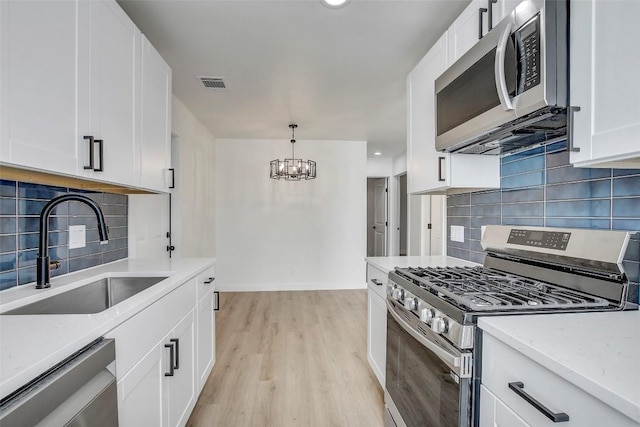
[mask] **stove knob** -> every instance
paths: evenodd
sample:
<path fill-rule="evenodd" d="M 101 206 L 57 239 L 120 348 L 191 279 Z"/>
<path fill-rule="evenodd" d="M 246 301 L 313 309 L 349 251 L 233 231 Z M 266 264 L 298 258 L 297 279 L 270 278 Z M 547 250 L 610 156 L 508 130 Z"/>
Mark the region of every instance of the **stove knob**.
<path fill-rule="evenodd" d="M 435 314 L 433 309 L 427 308 L 423 308 L 420 313 L 420 320 L 424 323 L 429 323 Z"/>
<path fill-rule="evenodd" d="M 398 301 L 403 301 L 404 299 L 404 290 L 400 288 L 396 288 L 398 289 L 394 289 L 393 294 L 393 298 Z"/>
<path fill-rule="evenodd" d="M 405 308 L 412 311 L 416 310 L 418 306 L 418 299 L 414 297 L 410 297 L 405 300 Z"/>
<path fill-rule="evenodd" d="M 437 317 L 434 317 L 431 323 L 431 329 L 434 333 L 441 334 L 447 331 L 448 327 L 448 323 L 446 319 L 441 318 L 440 316 L 435 316 Z"/>
<path fill-rule="evenodd" d="M 392 297 L 395 289 L 397 288 L 397 285 L 390 283 L 387 286 L 387 295 L 390 297 Z"/>

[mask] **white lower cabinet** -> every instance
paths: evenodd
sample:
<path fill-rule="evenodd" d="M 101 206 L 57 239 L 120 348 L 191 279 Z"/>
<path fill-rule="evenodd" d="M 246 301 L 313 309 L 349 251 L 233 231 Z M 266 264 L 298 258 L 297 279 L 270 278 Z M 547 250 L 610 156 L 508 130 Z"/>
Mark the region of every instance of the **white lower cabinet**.
<path fill-rule="evenodd" d="M 125 427 L 152 426 L 173 427 L 186 425 L 203 385 L 211 371 L 215 362 L 214 294 L 213 289 L 198 300 L 197 295 L 199 276 L 188 281 L 108 333 L 106 337 L 116 339 L 116 375 L 118 382 L 119 425 Z"/>
<path fill-rule="evenodd" d="M 605 426 L 628 427 L 638 427 L 637 423 L 602 401 L 552 372 L 529 357 L 485 332 L 483 336 L 482 365 L 482 386 L 480 408 L 480 427 L 503 426 L 544 426 L 561 425 L 565 427 L 598 427 Z M 545 413 L 551 415 L 567 414 L 569 419 L 555 424 Z M 535 406 L 526 399 L 537 402 L 539 407 Z"/>
<path fill-rule="evenodd" d="M 119 421 L 121 426 L 184 426 L 195 404 L 195 382 L 194 367 L 195 363 L 194 344 L 194 314 L 192 310 L 173 330 L 160 340 L 146 356 L 118 382 L 119 402 Z"/>
<path fill-rule="evenodd" d="M 368 361 L 373 371 L 381 385 L 384 389 L 385 383 L 386 351 L 386 335 L 387 319 L 386 294 L 387 274 L 371 265 L 367 265 L 367 272 L 368 292 L 367 355 Z"/>
<path fill-rule="evenodd" d="M 201 391 L 209 376 L 215 362 L 215 339 L 214 341 L 215 329 L 214 300 L 215 294 L 212 292 L 206 295 L 198 302 L 197 311 L 197 323 L 198 327 L 197 348 L 197 373 L 198 381 L 197 385 L 198 391 Z"/>

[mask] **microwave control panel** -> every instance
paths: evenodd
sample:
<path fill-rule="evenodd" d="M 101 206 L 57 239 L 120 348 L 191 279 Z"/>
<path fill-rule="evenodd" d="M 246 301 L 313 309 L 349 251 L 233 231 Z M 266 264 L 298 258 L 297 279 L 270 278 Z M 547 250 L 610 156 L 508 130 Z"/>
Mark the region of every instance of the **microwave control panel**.
<path fill-rule="evenodd" d="M 563 232 L 541 231 L 534 230 L 512 229 L 508 238 L 507 243 L 541 248 L 545 248 L 565 251 L 566 249 L 572 233 Z"/>
<path fill-rule="evenodd" d="M 540 76 L 541 72 L 540 67 L 540 16 L 539 14 L 521 27 L 517 32 L 521 42 L 519 55 L 520 53 L 523 65 L 525 65 L 524 86 L 522 91 L 526 91 L 536 86 L 540 83 Z"/>

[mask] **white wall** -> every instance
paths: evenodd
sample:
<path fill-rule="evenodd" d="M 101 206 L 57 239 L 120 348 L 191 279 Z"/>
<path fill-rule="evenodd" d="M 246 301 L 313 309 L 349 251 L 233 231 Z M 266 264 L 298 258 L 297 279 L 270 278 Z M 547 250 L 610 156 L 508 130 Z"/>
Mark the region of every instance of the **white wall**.
<path fill-rule="evenodd" d="M 317 164 L 317 179 L 308 181 L 291 182 L 269 179 L 269 161 L 289 155 L 290 145 L 288 140 L 231 140 L 217 139 L 216 144 L 216 256 L 216 287 L 221 290 L 237 291 L 365 288 L 366 216 L 366 141 L 296 141 L 296 157 L 315 160 Z"/>
<path fill-rule="evenodd" d="M 176 189 L 172 195 L 172 199 L 174 216 L 172 220 L 172 243 L 177 248 L 171 257 L 215 257 L 215 153 L 214 138 L 177 98 L 172 97 L 172 132 L 177 143 L 177 156 L 172 157 L 172 165 L 176 171 Z M 168 195 L 129 195 L 129 256 L 143 258 L 169 256 L 166 251 L 168 223 Z"/>
<path fill-rule="evenodd" d="M 173 164 L 176 169 L 176 188 L 172 196 L 172 202 L 175 206 L 173 222 L 173 243 L 176 247 L 173 257 L 212 257 L 216 256 L 215 245 L 215 226 L 216 222 L 215 211 L 215 166 L 215 138 L 176 97 L 173 97 L 172 126 L 173 142 L 177 141 L 179 157 Z"/>
<path fill-rule="evenodd" d="M 392 158 L 367 158 L 367 177 L 375 178 L 388 177 L 392 176 Z"/>

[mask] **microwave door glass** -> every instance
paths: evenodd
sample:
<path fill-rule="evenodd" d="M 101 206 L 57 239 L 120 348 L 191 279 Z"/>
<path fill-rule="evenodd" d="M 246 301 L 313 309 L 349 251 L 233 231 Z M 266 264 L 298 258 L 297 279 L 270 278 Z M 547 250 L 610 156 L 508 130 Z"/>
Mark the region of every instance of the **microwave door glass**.
<path fill-rule="evenodd" d="M 437 135 L 441 135 L 455 128 L 473 118 L 500 105 L 500 101 L 497 92 L 495 74 L 496 48 L 494 48 L 439 92 L 436 97 L 437 109 Z M 513 37 L 508 39 L 505 57 L 505 74 L 508 92 L 512 98 L 516 93 L 518 67 Z"/>

